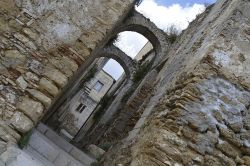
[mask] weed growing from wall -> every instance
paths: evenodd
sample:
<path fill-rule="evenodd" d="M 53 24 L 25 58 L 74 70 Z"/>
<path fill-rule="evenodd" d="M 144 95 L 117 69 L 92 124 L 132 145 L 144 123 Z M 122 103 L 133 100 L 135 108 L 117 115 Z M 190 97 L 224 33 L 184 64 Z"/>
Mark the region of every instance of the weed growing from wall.
<path fill-rule="evenodd" d="M 81 83 L 81 85 L 83 85 L 87 82 L 91 80 L 95 75 L 97 72 L 97 65 L 94 65 L 86 75 L 83 79 Z"/>
<path fill-rule="evenodd" d="M 92 117 L 96 120 L 101 119 L 99 118 L 103 115 L 104 111 L 107 107 L 108 105 L 109 107 L 110 102 L 114 100 L 112 100 L 113 98 L 114 97 L 107 95 L 105 95 L 101 100 L 99 104 L 100 105 L 100 109 L 99 107 L 98 110 L 94 113 L 94 117 Z"/>
<path fill-rule="evenodd" d="M 111 38 L 108 42 L 107 45 L 110 46 L 114 45 L 118 42 L 120 41 L 120 37 L 119 34 L 117 34 Z"/>
<path fill-rule="evenodd" d="M 168 40 L 169 40 L 171 44 L 175 42 L 180 33 L 180 32 L 176 26 L 174 25 L 172 25 L 168 27 L 165 31 L 166 32 L 168 36 Z"/>
<path fill-rule="evenodd" d="M 152 62 L 147 62 L 141 65 L 134 74 L 133 77 L 133 81 L 136 83 L 141 81 L 149 71 L 151 69 L 153 62 L 151 61 Z"/>

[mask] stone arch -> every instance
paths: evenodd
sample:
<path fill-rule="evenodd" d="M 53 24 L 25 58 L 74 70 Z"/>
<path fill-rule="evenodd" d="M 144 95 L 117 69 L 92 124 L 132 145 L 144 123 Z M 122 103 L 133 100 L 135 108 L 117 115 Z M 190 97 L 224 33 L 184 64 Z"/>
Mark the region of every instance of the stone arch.
<path fill-rule="evenodd" d="M 155 24 L 141 14 L 135 10 L 132 10 L 129 16 L 124 20 L 122 24 L 115 28 L 113 35 L 115 35 L 125 31 L 131 31 L 136 32 L 142 35 L 149 40 L 152 45 L 153 45 L 154 49 L 156 52 L 157 58 L 162 57 L 163 54 L 164 56 L 166 52 L 169 45 L 169 42 L 167 38 L 167 34 L 162 30 L 158 28 Z"/>
<path fill-rule="evenodd" d="M 137 67 L 137 62 L 135 61 L 130 57 L 118 48 L 116 46 L 112 45 L 111 46 L 107 46 L 100 50 L 95 56 L 95 58 L 102 57 L 107 57 L 116 60 L 123 68 L 126 74 L 127 78 L 131 78 Z"/>

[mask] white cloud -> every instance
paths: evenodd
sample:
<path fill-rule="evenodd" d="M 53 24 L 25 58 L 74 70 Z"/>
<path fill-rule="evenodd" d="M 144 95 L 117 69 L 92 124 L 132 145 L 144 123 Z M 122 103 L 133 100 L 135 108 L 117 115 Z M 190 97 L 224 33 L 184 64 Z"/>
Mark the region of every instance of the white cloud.
<path fill-rule="evenodd" d="M 104 67 L 103 70 L 110 74 L 115 80 L 118 80 L 120 76 L 121 76 L 124 71 L 122 67 L 121 67 L 119 63 L 112 59 L 110 59 Z"/>
<path fill-rule="evenodd" d="M 141 49 L 148 41 L 145 37 L 140 34 L 139 34 L 135 32 L 130 32 L 126 31 L 119 34 L 119 39 L 117 43 L 115 45 L 118 47 L 129 56 L 133 58 L 136 56 Z"/>
<path fill-rule="evenodd" d="M 154 1 L 156 0 L 144 0 L 139 7 L 135 8 L 146 17 L 151 19 L 150 20 L 153 22 L 161 29 L 166 30 L 168 26 L 172 25 L 176 25 L 178 29 L 182 30 L 187 28 L 189 23 L 190 22 L 195 19 L 197 15 L 205 10 L 205 6 L 202 4 L 194 4 L 191 6 L 182 7 L 180 4 L 174 4 L 168 7 L 163 6 L 159 5 Z"/>
<path fill-rule="evenodd" d="M 158 5 L 155 0 L 144 0 L 139 7 L 135 9 L 144 15 L 144 16 L 148 18 L 157 25 L 160 29 L 165 30 L 171 25 L 175 25 L 179 30 L 183 30 L 187 28 L 189 23 L 196 18 L 197 15 L 205 10 L 205 6 L 202 4 L 194 4 L 191 6 L 182 7 L 180 4 L 174 4 L 168 7 L 164 6 Z M 124 32 L 120 33 L 119 42 L 116 43 L 117 48 L 118 47 L 128 55 L 132 57 L 133 59 L 136 55 L 146 43 L 147 39 L 140 35 L 134 32 Z M 116 80 L 122 74 L 122 70 L 120 66 L 113 61 L 107 63 L 105 67 L 105 71 L 112 75 Z"/>

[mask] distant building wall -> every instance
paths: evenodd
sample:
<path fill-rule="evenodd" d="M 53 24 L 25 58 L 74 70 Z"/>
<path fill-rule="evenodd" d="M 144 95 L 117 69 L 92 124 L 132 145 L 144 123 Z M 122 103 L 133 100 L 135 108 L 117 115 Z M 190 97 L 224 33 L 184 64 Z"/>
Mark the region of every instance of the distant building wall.
<path fill-rule="evenodd" d="M 88 86 L 89 89 L 91 89 L 89 96 L 90 97 L 97 102 L 99 102 L 103 96 L 104 96 L 114 83 L 115 81 L 109 74 L 102 70 L 100 70 L 100 71 L 94 78 L 90 80 L 91 81 L 87 83 L 86 86 Z M 100 83 L 104 85 L 103 86 L 100 91 L 96 90 L 95 87 L 99 81 Z"/>
<path fill-rule="evenodd" d="M 110 89 L 114 83 L 115 82 L 113 78 L 103 70 L 99 70 L 92 79 L 85 84 L 85 87 L 88 87 L 89 91 L 87 93 L 85 88 L 82 89 L 78 92 L 75 95 L 69 102 L 66 107 L 64 106 L 60 107 L 59 110 L 64 113 L 60 115 L 60 121 L 61 125 L 59 126 L 59 130 L 61 134 L 65 134 L 65 131 L 69 133 L 72 137 L 73 138 L 85 123 L 93 112 L 100 101 L 103 97 Z M 99 85 L 99 82 L 102 86 L 100 88 L 100 85 L 97 90 L 96 88 L 97 83 Z"/>
<path fill-rule="evenodd" d="M 134 59 L 138 61 L 142 59 L 145 54 L 146 54 L 153 49 L 153 47 L 151 43 L 149 42 L 147 42 L 144 46 L 135 57 Z"/>

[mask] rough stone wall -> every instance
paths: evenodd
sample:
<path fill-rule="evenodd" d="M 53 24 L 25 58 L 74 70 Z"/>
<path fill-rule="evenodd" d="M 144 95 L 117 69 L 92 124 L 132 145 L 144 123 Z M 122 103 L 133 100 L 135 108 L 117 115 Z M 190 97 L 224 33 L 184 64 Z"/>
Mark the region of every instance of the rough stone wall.
<path fill-rule="evenodd" d="M 249 75 L 250 53 L 250 36 L 249 32 L 250 28 L 250 2 L 246 0 L 223 0 L 217 2 L 213 7 L 209 7 L 203 14 L 199 15 L 195 21 L 191 23 L 188 29 L 184 31 L 175 44 L 169 52 L 169 58 L 158 75 L 157 84 L 154 94 L 150 100 L 145 110 L 149 109 L 152 113 L 140 130 L 140 134 L 128 144 L 121 144 L 115 147 L 102 160 L 102 165 L 112 165 L 121 164 L 135 166 L 175 166 L 190 165 L 221 166 L 250 165 L 250 148 L 249 144 L 250 138 L 249 122 L 250 106 L 250 80 Z"/>
<path fill-rule="evenodd" d="M 15 0 L 1 0 L 0 3 L 0 96 L 0 138 L 5 142 L 15 142 L 19 140 L 20 136 L 33 128 L 46 112 L 53 102 L 54 99 L 71 79 L 74 73 L 76 73 L 88 58 L 92 50 L 100 43 L 119 20 L 123 18 L 125 13 L 132 7 L 132 0 L 102 0 L 80 1 L 74 0 L 66 1 Z"/>

